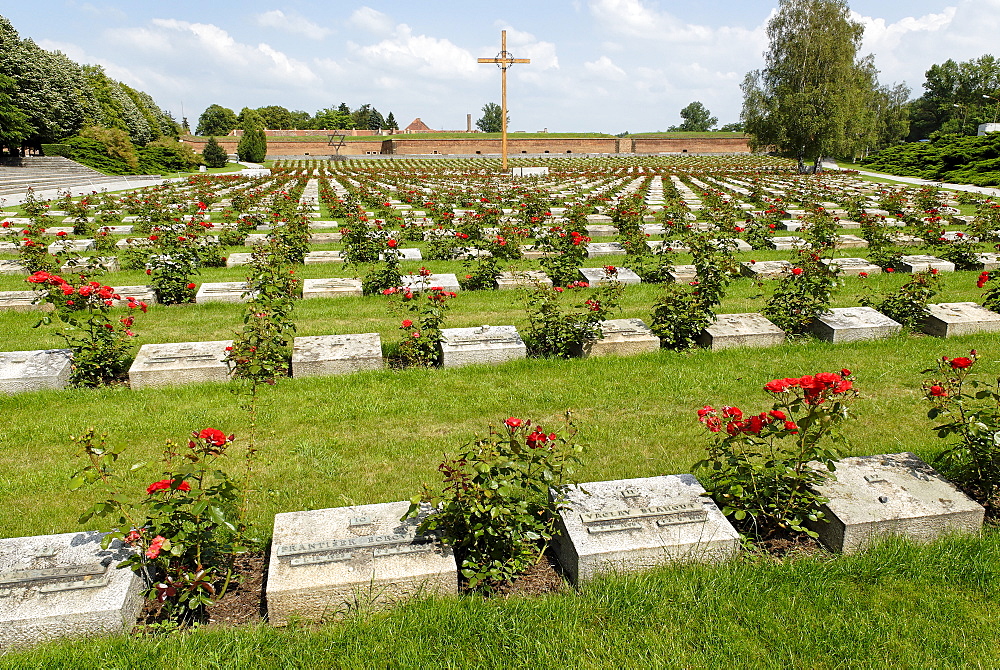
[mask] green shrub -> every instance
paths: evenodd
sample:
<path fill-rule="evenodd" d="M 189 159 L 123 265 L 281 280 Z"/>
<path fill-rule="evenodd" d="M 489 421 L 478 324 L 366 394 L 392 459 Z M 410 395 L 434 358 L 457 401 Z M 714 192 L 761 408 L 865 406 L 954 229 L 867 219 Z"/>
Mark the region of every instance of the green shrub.
<path fill-rule="evenodd" d="M 203 150 L 202 155 L 203 160 L 206 166 L 210 168 L 221 168 L 226 166 L 228 162 L 228 155 L 224 149 L 220 146 L 215 137 L 210 137 Z"/>

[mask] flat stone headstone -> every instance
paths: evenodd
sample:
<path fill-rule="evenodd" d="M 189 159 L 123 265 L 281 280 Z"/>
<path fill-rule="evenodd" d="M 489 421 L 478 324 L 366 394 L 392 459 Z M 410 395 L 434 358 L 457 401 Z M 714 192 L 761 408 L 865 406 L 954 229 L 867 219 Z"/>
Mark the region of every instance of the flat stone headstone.
<path fill-rule="evenodd" d="M 53 254 L 71 252 L 84 252 L 93 250 L 95 247 L 95 240 L 91 239 L 66 239 L 51 243 L 47 248 L 49 253 Z"/>
<path fill-rule="evenodd" d="M 955 267 L 954 263 L 929 255 L 920 255 L 904 255 L 896 267 L 897 270 L 910 273 L 925 272 L 934 269 L 940 272 L 955 272 Z"/>
<path fill-rule="evenodd" d="M 152 286 L 144 285 L 139 285 L 135 286 L 128 286 L 112 287 L 115 293 L 122 297 L 114 302 L 114 306 L 125 306 L 128 304 L 127 297 L 132 297 L 138 302 L 144 302 L 148 305 L 152 305 L 157 303 L 156 294 L 155 290 Z"/>
<path fill-rule="evenodd" d="M 974 255 L 979 265 L 976 269 L 983 271 L 988 271 L 1000 269 L 1000 253 L 980 253 Z"/>
<path fill-rule="evenodd" d="M 903 327 L 899 323 L 869 307 L 852 307 L 848 308 L 835 308 L 818 316 L 812 323 L 811 330 L 819 339 L 838 343 L 885 338 L 899 333 Z"/>
<path fill-rule="evenodd" d="M 233 267 L 245 265 L 249 265 L 252 259 L 252 253 L 241 253 L 233 253 L 229 254 L 226 260 L 226 267 Z"/>
<path fill-rule="evenodd" d="M 941 337 L 949 337 L 984 332 L 993 332 L 1000 331 L 1000 315 L 974 302 L 927 304 L 928 316 L 922 321 L 922 331 L 930 335 Z"/>
<path fill-rule="evenodd" d="M 247 291 L 247 284 L 244 282 L 217 282 L 209 283 L 207 282 L 200 285 L 196 294 L 195 302 L 199 304 L 212 302 L 235 303 L 246 302 L 248 298 L 244 297 Z"/>
<path fill-rule="evenodd" d="M 955 532 L 978 533 L 983 524 L 984 508 L 964 494 L 913 453 L 902 453 L 846 458 L 836 462 L 835 479 L 818 487 L 818 492 L 830 500 L 822 509 L 828 521 L 809 524 L 828 548 L 838 552 L 853 553 L 862 549 L 877 539 L 892 536 L 903 536 L 916 541 L 928 542 L 945 533 Z"/>
<path fill-rule="evenodd" d="M 379 333 L 359 334 L 295 337 L 291 362 L 293 377 L 321 376 L 353 373 L 358 371 L 383 369 L 384 364 Z"/>
<path fill-rule="evenodd" d="M 457 567 L 452 551 L 432 538 L 416 535 L 416 529 L 424 515 L 404 522 L 398 521 L 409 508 L 409 502 L 397 502 L 276 514 L 270 555 L 266 594 L 269 619 L 274 625 L 284 625 L 295 619 L 314 621 L 335 619 L 360 604 L 386 605 L 422 594 L 457 594 L 458 580 Z"/>
<path fill-rule="evenodd" d="M 550 287 L 553 285 L 552 281 L 543 271 L 535 270 L 524 270 L 522 271 L 508 271 L 499 273 L 496 279 L 496 284 L 498 289 L 503 290 L 527 288 L 532 288 L 536 286 Z"/>
<path fill-rule="evenodd" d="M 73 234 L 74 226 L 70 225 L 71 226 L 54 226 L 45 228 L 43 232 L 46 235 L 55 236 L 61 233 L 64 235 L 68 235 Z"/>
<path fill-rule="evenodd" d="M 741 273 L 745 276 L 761 279 L 775 279 L 784 276 L 790 272 L 793 268 L 792 264 L 788 261 L 778 260 L 780 261 L 765 261 L 745 262 L 741 264 Z"/>
<path fill-rule="evenodd" d="M 427 276 L 413 275 L 409 274 L 401 276 L 401 286 L 409 289 L 412 291 L 421 291 L 436 287 L 439 287 L 445 291 L 456 292 L 461 290 L 456 274 L 444 273 L 434 273 Z"/>
<path fill-rule="evenodd" d="M 660 340 L 641 319 L 612 319 L 601 322 L 600 327 L 603 335 L 602 339 L 588 340 L 574 350 L 574 354 L 583 358 L 608 355 L 632 355 L 649 352 L 654 352 L 660 350 Z"/>
<path fill-rule="evenodd" d="M 441 343 L 442 359 L 442 367 L 455 367 L 484 363 L 495 364 L 526 358 L 526 347 L 520 335 L 514 326 L 496 326 L 485 325 L 471 328 L 452 328 L 442 329 Z"/>
<path fill-rule="evenodd" d="M 23 647 L 58 638 L 130 633 L 143 604 L 141 578 L 130 569 L 116 569 L 116 565 L 129 556 L 129 550 L 116 540 L 105 550 L 101 549 L 102 532 L 89 531 L 53 535 L 0 539 L 0 650 Z"/>
<path fill-rule="evenodd" d="M 225 360 L 227 347 L 232 345 L 232 340 L 218 341 L 154 344 L 146 344 L 141 346 L 129 371 L 130 388 L 135 389 L 151 387 L 211 381 L 226 381 L 229 377 L 229 368 Z"/>
<path fill-rule="evenodd" d="M 343 263 L 344 259 L 341 251 L 313 251 L 305 254 L 304 259 L 304 264 Z"/>
<path fill-rule="evenodd" d="M 40 309 L 43 306 L 35 303 L 36 298 L 41 294 L 39 292 L 27 290 L 28 291 L 0 291 L 0 310 L 31 311 Z"/>
<path fill-rule="evenodd" d="M 590 286 L 599 286 L 608 285 L 613 282 L 617 282 L 626 285 L 637 285 L 641 283 L 641 279 L 635 272 L 630 269 L 621 267 L 616 268 L 617 271 L 613 277 L 609 276 L 608 272 L 602 267 L 595 268 L 580 268 L 579 272 Z"/>
<path fill-rule="evenodd" d="M 117 272 L 119 268 L 118 258 L 114 256 L 96 257 L 84 257 L 70 258 L 61 268 L 62 273 L 85 273 L 97 271 L 106 272 Z"/>
<path fill-rule="evenodd" d="M 98 228 L 98 232 L 104 232 L 116 235 L 128 235 L 132 233 L 134 229 L 134 225 L 106 225 Z"/>
<path fill-rule="evenodd" d="M 836 258 L 832 259 L 822 259 L 823 263 L 829 266 L 835 266 L 839 275 L 852 276 L 858 276 L 863 272 L 869 275 L 879 274 L 883 272 L 881 267 L 864 258 Z"/>
<path fill-rule="evenodd" d="M 618 229 L 615 225 L 599 224 L 592 225 L 586 225 L 585 228 L 587 235 L 593 237 L 610 237 L 618 234 Z"/>
<path fill-rule="evenodd" d="M 70 349 L 53 349 L 7 352 L 0 352 L 0 393 L 15 393 L 51 389 L 63 389 L 68 385 L 72 364 L 72 354 Z"/>
<path fill-rule="evenodd" d="M 422 260 L 421 250 L 418 248 L 397 248 L 396 251 L 401 261 L 414 260 Z M 384 254 L 380 254 L 379 259 L 384 261 Z M 327 253 L 325 252 L 314 252 L 317 253 Z"/>
<path fill-rule="evenodd" d="M 838 235 L 836 245 L 837 248 L 867 248 L 869 245 L 868 241 L 863 238 L 856 235 L 845 234 L 843 235 Z"/>
<path fill-rule="evenodd" d="M 782 237 L 771 237 L 768 243 L 770 247 L 776 250 L 793 250 L 810 248 L 811 245 L 802 238 L 795 236 Z"/>
<path fill-rule="evenodd" d="M 244 241 L 244 246 L 251 246 L 259 244 L 266 244 L 272 236 L 268 233 L 254 233 L 248 234 Z"/>
<path fill-rule="evenodd" d="M 613 255 L 623 255 L 626 253 L 624 248 L 620 243 L 614 242 L 608 243 L 587 243 L 586 248 L 588 257 L 597 257 Z"/>
<path fill-rule="evenodd" d="M 131 238 L 119 239 L 115 244 L 116 249 L 151 247 L 154 243 L 147 238 L 141 237 L 135 237 Z"/>
<path fill-rule="evenodd" d="M 520 247 L 523 258 L 530 260 L 536 260 L 542 258 L 556 255 L 556 252 L 552 251 L 548 251 L 540 248 L 536 248 L 530 245 L 523 245 Z"/>
<path fill-rule="evenodd" d="M 342 241 L 342 234 L 338 232 L 334 233 L 312 233 L 309 240 L 311 244 L 321 244 L 336 243 Z"/>
<path fill-rule="evenodd" d="M 361 280 L 346 278 L 325 278 L 321 279 L 303 279 L 303 299 L 326 297 L 351 297 L 363 295 Z"/>
<path fill-rule="evenodd" d="M 702 330 L 697 341 L 700 346 L 714 350 L 742 347 L 760 348 L 781 345 L 785 340 L 785 332 L 759 313 L 741 313 L 739 314 L 724 314 L 716 315 L 714 323 Z"/>
<path fill-rule="evenodd" d="M 693 475 L 683 474 L 643 478 L 587 483 L 571 488 L 567 494 L 567 504 L 560 509 L 553 547 L 559 563 L 574 583 L 587 582 L 602 573 L 634 572 L 673 562 L 719 562 L 737 555 L 740 546 L 739 535 L 712 500 L 704 495 L 704 489 Z"/>
<path fill-rule="evenodd" d="M 674 282 L 691 282 L 697 280 L 696 265 L 676 265 L 668 274 Z"/>

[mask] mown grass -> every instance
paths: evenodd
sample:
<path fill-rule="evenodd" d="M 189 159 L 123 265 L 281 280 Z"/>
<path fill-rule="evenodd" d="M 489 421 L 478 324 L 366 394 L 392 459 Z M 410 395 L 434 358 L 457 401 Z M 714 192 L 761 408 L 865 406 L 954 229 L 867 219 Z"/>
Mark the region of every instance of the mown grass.
<path fill-rule="evenodd" d="M 312 627 L 295 626 L 279 629 L 261 625 L 232 629 L 198 630 L 182 635 L 131 638 L 122 636 L 51 643 L 30 652 L 8 654 L 0 660 L 8 668 L 149 667 L 169 657 L 171 667 L 184 668 L 730 668 L 992 668 L 1000 664 L 1000 639 L 995 622 L 1000 610 L 1000 534 L 991 531 L 981 538 L 948 538 L 923 548 L 893 539 L 857 556 L 832 558 L 823 555 L 780 562 L 746 558 L 715 566 L 674 565 L 639 574 L 608 576 L 586 585 L 578 592 L 541 597 L 417 599 L 387 612 L 361 611 L 341 622 Z"/>

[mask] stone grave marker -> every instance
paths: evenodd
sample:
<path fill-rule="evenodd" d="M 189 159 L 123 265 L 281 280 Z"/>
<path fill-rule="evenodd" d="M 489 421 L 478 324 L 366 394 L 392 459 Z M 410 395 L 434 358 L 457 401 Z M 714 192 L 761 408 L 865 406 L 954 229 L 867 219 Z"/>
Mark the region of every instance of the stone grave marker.
<path fill-rule="evenodd" d="M 396 251 L 398 253 L 400 261 L 415 260 L 422 260 L 421 250 L 418 248 L 397 248 Z M 384 254 L 380 254 L 379 259 L 384 261 Z M 324 252 L 313 252 L 316 253 L 326 253 Z"/>
<path fill-rule="evenodd" d="M 29 311 L 37 310 L 43 307 L 39 304 L 35 304 L 35 300 L 40 294 L 39 292 L 27 290 L 25 291 L 0 291 L 0 310 Z"/>
<path fill-rule="evenodd" d="M 930 335 L 941 337 L 949 337 L 974 333 L 1000 331 L 1000 315 L 974 302 L 927 304 L 928 316 L 922 321 L 922 331 Z"/>
<path fill-rule="evenodd" d="M 979 265 L 976 269 L 983 271 L 988 271 L 1000 269 L 1000 253 L 988 252 L 990 253 L 980 253 L 974 255 Z"/>
<path fill-rule="evenodd" d="M 246 302 L 247 298 L 243 296 L 247 291 L 247 284 L 244 282 L 207 282 L 200 285 L 196 294 L 195 302 L 199 304 L 213 302 L 235 303 Z"/>
<path fill-rule="evenodd" d="M 776 279 L 782 277 L 793 269 L 792 264 L 788 261 L 780 260 L 778 261 L 749 261 L 741 264 L 741 273 L 745 276 L 761 279 Z"/>
<path fill-rule="evenodd" d="M 838 269 L 838 274 L 846 276 L 858 276 L 863 272 L 869 275 L 879 274 L 883 271 L 881 267 L 864 258 L 835 258 L 833 259 L 822 259 L 823 263 L 829 266 L 836 266 Z"/>
<path fill-rule="evenodd" d="M 674 282 L 691 282 L 697 280 L 696 265 L 676 265 L 668 274 Z"/>
<path fill-rule="evenodd" d="M 837 248 L 868 248 L 868 241 L 863 238 L 856 235 L 846 234 L 838 235 L 836 245 Z"/>
<path fill-rule="evenodd" d="M 551 280 L 543 271 L 537 270 L 524 270 L 522 271 L 508 271 L 499 273 L 496 279 L 497 288 L 503 290 L 526 288 L 532 288 L 539 285 L 545 287 L 551 287 L 553 284 Z"/>
<path fill-rule="evenodd" d="M 95 240 L 91 239 L 67 239 L 51 243 L 47 248 L 50 254 L 54 254 L 70 252 L 84 252 L 93 250 L 95 247 Z"/>
<path fill-rule="evenodd" d="M 245 265 L 249 265 L 252 259 L 252 254 L 240 252 L 241 253 L 233 253 L 229 254 L 226 260 L 226 267 L 232 267 Z"/>
<path fill-rule="evenodd" d="M 327 620 L 341 616 L 360 604 L 387 605 L 422 593 L 457 594 L 458 578 L 456 563 L 451 550 L 432 538 L 416 535 L 416 528 L 427 513 L 405 522 L 398 521 L 409 508 L 409 502 L 388 503 L 275 514 L 266 593 L 269 618 L 272 624 L 283 625 L 294 619 Z"/>
<path fill-rule="evenodd" d="M 129 550 L 116 539 L 106 551 L 100 548 L 102 533 L 89 531 L 42 536 L 0 539 L 0 650 L 23 647 L 58 638 L 130 633 L 143 604 L 141 578 L 130 569 L 116 569 L 116 565 L 127 558 Z"/>
<path fill-rule="evenodd" d="M 61 272 L 66 273 L 90 273 L 95 271 L 116 272 L 120 269 L 117 256 L 106 256 L 102 257 L 94 256 L 82 256 L 80 257 L 70 258 L 61 268 Z"/>
<path fill-rule="evenodd" d="M 325 297 L 345 297 L 362 296 L 362 281 L 357 279 L 343 278 L 326 278 L 322 279 L 303 279 L 303 299 Z"/>
<path fill-rule="evenodd" d="M 115 243 L 115 247 L 120 250 L 130 248 L 149 247 L 153 245 L 153 242 L 147 238 L 141 237 L 133 237 L 119 240 Z"/>
<path fill-rule="evenodd" d="M 128 286 L 112 287 L 115 293 L 121 296 L 121 299 L 113 301 L 115 306 L 125 306 L 128 304 L 127 297 L 131 297 L 138 301 L 146 302 L 149 306 L 157 303 L 156 292 L 152 286 L 144 285 Z"/>
<path fill-rule="evenodd" d="M 445 291 L 456 292 L 461 290 L 456 274 L 444 273 L 438 274 L 431 274 L 427 276 L 421 276 L 417 274 L 407 274 L 401 275 L 401 286 L 409 289 L 412 291 L 420 291 L 429 289 L 435 287 L 439 287 Z"/>
<path fill-rule="evenodd" d="M 782 237 L 770 237 L 769 243 L 770 247 L 776 250 L 792 250 L 810 248 L 810 244 L 800 237 L 792 236 Z"/>
<path fill-rule="evenodd" d="M 70 349 L 53 349 L 7 352 L 0 352 L 0 393 L 15 393 L 49 389 L 64 389 L 68 384 L 71 370 L 72 354 Z"/>
<path fill-rule="evenodd" d="M 978 533 L 984 520 L 984 508 L 964 494 L 913 453 L 904 452 L 863 457 L 850 457 L 836 462 L 835 478 L 816 489 L 830 501 L 822 509 L 828 521 L 809 524 L 819 535 L 824 544 L 834 551 L 852 554 L 879 538 L 897 535 L 924 542 L 931 541 L 943 533 L 954 532 Z"/>
<path fill-rule="evenodd" d="M 304 264 L 343 263 L 344 259 L 341 251 L 313 251 L 305 254 L 304 259 Z"/>
<path fill-rule="evenodd" d="M 604 267 L 579 268 L 580 273 L 590 286 L 601 286 L 610 284 L 614 281 L 626 285 L 637 285 L 641 283 L 641 278 L 633 271 L 627 268 L 618 267 L 614 277 L 610 277 Z"/>
<path fill-rule="evenodd" d="M 217 341 L 155 344 L 145 344 L 141 346 L 129 371 L 130 385 L 132 389 L 210 381 L 226 381 L 229 377 L 229 368 L 226 362 L 226 348 L 232 345 L 232 340 Z"/>
<path fill-rule="evenodd" d="M 954 263 L 929 255 L 920 254 L 903 256 L 896 268 L 897 270 L 908 273 L 923 272 L 935 269 L 941 272 L 951 272 L 955 271 L 955 267 Z"/>
<path fill-rule="evenodd" d="M 135 227 L 131 225 L 107 225 L 99 227 L 98 232 L 105 232 L 116 235 L 128 235 L 132 233 Z"/>
<path fill-rule="evenodd" d="M 293 377 L 321 376 L 351 373 L 366 370 L 382 369 L 384 364 L 379 333 L 360 334 L 295 337 L 291 363 Z"/>
<path fill-rule="evenodd" d="M 621 244 L 616 242 L 604 243 L 597 243 L 593 242 L 586 245 L 587 255 L 589 258 L 613 255 L 625 255 L 625 250 Z"/>
<path fill-rule="evenodd" d="M 556 255 L 556 252 L 552 251 L 545 251 L 544 249 L 536 248 L 531 245 L 522 245 L 520 248 L 522 255 L 525 259 L 533 260 Z"/>
<path fill-rule="evenodd" d="M 637 571 L 676 561 L 724 561 L 739 552 L 739 535 L 712 500 L 704 495 L 704 489 L 693 475 L 683 474 L 644 478 L 585 483 L 571 488 L 567 494 L 567 503 L 560 511 L 553 545 L 558 561 L 574 583 L 585 582 L 604 572 L 616 573 Z"/>
<path fill-rule="evenodd" d="M 442 367 L 455 367 L 483 363 L 495 364 L 526 358 L 526 347 L 520 335 L 514 326 L 496 326 L 485 325 L 471 328 L 450 328 L 442 329 L 441 347 L 442 355 Z"/>
<path fill-rule="evenodd" d="M 697 345 L 714 350 L 741 347 L 767 347 L 781 345 L 785 340 L 785 332 L 759 313 L 741 313 L 739 314 L 724 314 L 716 315 L 714 323 L 703 329 L 697 340 Z"/>
<path fill-rule="evenodd" d="M 309 240 L 311 244 L 321 244 L 336 243 L 342 241 L 342 234 L 338 232 L 336 233 L 312 233 Z"/>
<path fill-rule="evenodd" d="M 593 237 L 611 237 L 618 234 L 618 228 L 613 225 L 587 225 L 585 228 L 587 235 Z"/>
<path fill-rule="evenodd" d="M 660 340 L 641 319 L 612 319 L 601 322 L 600 327 L 603 335 L 601 339 L 588 340 L 574 350 L 573 354 L 584 358 L 608 355 L 630 355 L 658 351 L 660 347 Z"/>
<path fill-rule="evenodd" d="M 812 323 L 811 330 L 820 339 L 836 343 L 885 338 L 900 333 L 902 325 L 869 307 L 851 307 L 849 308 L 834 308 L 816 318 Z"/>
<path fill-rule="evenodd" d="M 74 227 L 72 226 L 52 226 L 44 229 L 43 233 L 46 235 L 55 236 L 59 235 L 61 233 L 64 235 L 69 235 L 73 233 Z"/>

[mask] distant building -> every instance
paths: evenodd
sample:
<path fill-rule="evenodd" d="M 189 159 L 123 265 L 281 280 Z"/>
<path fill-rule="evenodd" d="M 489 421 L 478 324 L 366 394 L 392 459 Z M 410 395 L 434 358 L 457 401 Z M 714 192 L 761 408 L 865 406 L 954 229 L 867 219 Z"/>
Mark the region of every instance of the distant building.
<path fill-rule="evenodd" d="M 986 123 L 978 125 L 978 135 L 982 136 L 988 133 L 1000 132 L 1000 123 Z"/>
<path fill-rule="evenodd" d="M 403 132 L 408 133 L 419 133 L 436 132 L 429 127 L 417 116 L 409 125 L 404 128 Z"/>

